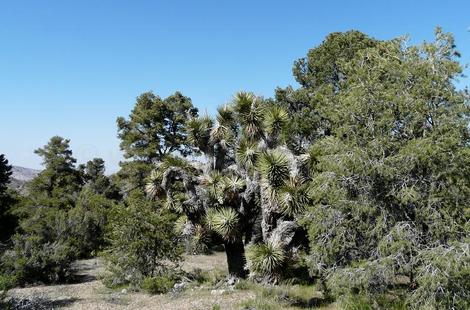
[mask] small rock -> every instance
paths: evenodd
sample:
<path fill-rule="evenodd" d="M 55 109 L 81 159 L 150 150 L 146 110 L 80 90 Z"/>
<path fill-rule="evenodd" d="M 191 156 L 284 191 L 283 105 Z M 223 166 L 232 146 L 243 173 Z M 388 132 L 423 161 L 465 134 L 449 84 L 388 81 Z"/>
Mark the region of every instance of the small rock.
<path fill-rule="evenodd" d="M 173 291 L 176 292 L 182 291 L 186 288 L 188 283 L 186 282 L 182 282 L 178 283 L 175 283 L 174 288 L 173 286 Z"/>
<path fill-rule="evenodd" d="M 227 281 L 227 285 L 229 286 L 233 286 L 238 282 L 238 278 L 232 276 L 228 278 Z"/>
<path fill-rule="evenodd" d="M 211 295 L 222 295 L 227 291 L 223 289 L 216 289 L 218 290 L 213 290 L 211 291 Z"/>
<path fill-rule="evenodd" d="M 123 294 L 127 294 L 127 289 L 122 289 L 121 293 Z"/>

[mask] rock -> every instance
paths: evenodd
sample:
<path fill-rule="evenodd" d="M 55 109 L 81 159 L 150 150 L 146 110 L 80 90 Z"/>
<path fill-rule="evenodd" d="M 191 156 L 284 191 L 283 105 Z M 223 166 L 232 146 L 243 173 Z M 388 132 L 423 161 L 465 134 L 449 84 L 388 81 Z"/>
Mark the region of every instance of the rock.
<path fill-rule="evenodd" d="M 123 294 L 127 294 L 127 289 L 122 289 L 121 293 Z"/>
<path fill-rule="evenodd" d="M 211 295 L 215 296 L 218 295 L 222 295 L 227 291 L 223 289 L 216 289 L 218 290 L 213 290 L 211 291 Z"/>
<path fill-rule="evenodd" d="M 233 276 L 231 276 L 227 279 L 227 283 L 225 283 L 229 286 L 233 286 L 238 282 L 238 278 Z"/>
<path fill-rule="evenodd" d="M 186 282 L 181 282 L 179 283 L 175 283 L 174 288 L 173 286 L 173 291 L 175 292 L 179 292 L 184 290 L 187 287 L 188 283 Z"/>

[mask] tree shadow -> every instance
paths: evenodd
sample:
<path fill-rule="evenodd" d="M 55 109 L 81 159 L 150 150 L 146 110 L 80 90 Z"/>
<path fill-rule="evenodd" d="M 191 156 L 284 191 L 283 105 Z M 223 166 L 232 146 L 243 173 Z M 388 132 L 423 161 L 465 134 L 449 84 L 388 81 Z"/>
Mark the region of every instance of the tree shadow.
<path fill-rule="evenodd" d="M 68 298 L 53 300 L 48 298 L 40 297 L 33 297 L 25 298 L 11 297 L 6 302 L 6 309 L 13 310 L 47 310 L 65 307 L 70 305 L 80 300 L 79 298 Z"/>

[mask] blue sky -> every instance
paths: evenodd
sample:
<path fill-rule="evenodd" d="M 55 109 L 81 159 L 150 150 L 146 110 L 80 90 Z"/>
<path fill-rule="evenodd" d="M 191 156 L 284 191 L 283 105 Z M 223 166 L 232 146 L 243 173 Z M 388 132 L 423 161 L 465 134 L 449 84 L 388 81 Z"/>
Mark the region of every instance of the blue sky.
<path fill-rule="evenodd" d="M 105 158 L 109 172 L 116 171 L 121 158 L 116 135 L 116 117 L 128 115 L 134 104 L 136 96 L 145 91 L 152 90 L 163 98 L 177 90 L 192 98 L 195 105 L 203 112 L 213 113 L 217 106 L 230 100 L 231 96 L 238 90 L 250 90 L 260 95 L 271 97 L 276 86 L 296 85 L 291 73 L 293 61 L 305 55 L 308 49 L 320 43 L 329 32 L 357 29 L 380 39 L 387 39 L 406 34 L 416 43 L 432 39 L 435 26 L 440 25 L 447 31 L 453 32 L 464 64 L 470 63 L 470 1 L 219 1 L 117 1 L 47 1 L 0 1 L 0 153 L 5 153 L 12 164 L 40 169 L 42 161 L 32 151 L 45 144 L 52 135 L 60 135 L 70 139 L 74 154 L 81 163 L 94 157 Z M 467 79 L 461 85 L 470 85 Z"/>

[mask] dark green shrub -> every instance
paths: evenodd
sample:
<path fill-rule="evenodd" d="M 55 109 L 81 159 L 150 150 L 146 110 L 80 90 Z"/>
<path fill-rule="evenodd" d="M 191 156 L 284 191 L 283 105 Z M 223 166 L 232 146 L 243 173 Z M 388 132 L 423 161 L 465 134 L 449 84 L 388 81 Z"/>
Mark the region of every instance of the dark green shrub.
<path fill-rule="evenodd" d="M 141 284 L 141 288 L 148 293 L 153 294 L 164 294 L 170 291 L 173 287 L 175 283 L 175 281 L 172 277 L 168 276 L 159 276 L 155 277 L 147 277 L 143 280 Z"/>
<path fill-rule="evenodd" d="M 78 199 L 76 206 L 69 211 L 67 219 L 69 229 L 67 233 L 68 235 L 67 239 L 78 251 L 77 255 L 80 257 L 88 257 L 100 250 L 103 249 L 106 244 L 104 236 L 105 227 L 107 223 L 107 217 L 108 211 L 116 203 L 109 199 L 108 199 L 102 195 L 95 194 L 89 190 L 83 190 Z"/>
<path fill-rule="evenodd" d="M 154 277 L 166 275 L 169 271 L 173 273 L 182 257 L 182 248 L 179 243 L 174 228 L 175 216 L 169 212 L 155 207 L 143 199 L 133 198 L 128 201 L 129 206 L 120 205 L 113 207 L 110 211 L 107 232 L 107 240 L 110 245 L 104 256 L 108 264 L 108 274 L 105 278 L 105 284 L 112 287 L 123 285 L 129 285 L 138 288 L 143 280 L 148 277 Z"/>
<path fill-rule="evenodd" d="M 17 284 L 17 280 L 15 276 L 10 275 L 6 274 L 0 274 L 0 291 L 6 291 L 12 288 Z"/>
<path fill-rule="evenodd" d="M 470 309 L 470 248 L 468 240 L 465 242 L 456 242 L 448 246 L 440 246 L 421 251 L 416 258 L 419 263 L 415 280 L 418 286 L 408 300 L 409 305 L 414 309 L 428 308 L 431 309 Z"/>
<path fill-rule="evenodd" d="M 66 243 L 62 241 L 46 242 L 36 235 L 15 235 L 13 238 L 13 247 L 5 252 L 2 258 L 4 268 L 8 274 L 17 279 L 18 284 L 32 283 L 36 282 L 51 283 L 63 282 L 71 278 L 72 270 L 71 263 L 75 257 L 75 250 Z"/>

